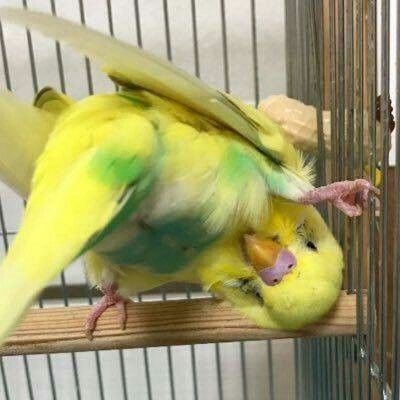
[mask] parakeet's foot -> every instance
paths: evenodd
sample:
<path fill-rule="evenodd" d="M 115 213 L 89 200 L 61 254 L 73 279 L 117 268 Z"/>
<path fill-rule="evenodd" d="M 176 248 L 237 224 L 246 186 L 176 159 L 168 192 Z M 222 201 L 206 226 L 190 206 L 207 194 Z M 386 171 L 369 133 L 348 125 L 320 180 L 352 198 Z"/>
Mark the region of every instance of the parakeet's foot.
<path fill-rule="evenodd" d="M 300 202 L 304 204 L 315 204 L 325 200 L 331 201 L 335 206 L 344 212 L 348 216 L 352 217 L 361 215 L 363 210 L 366 206 L 369 193 L 372 192 L 378 196 L 380 191 L 367 180 L 363 179 L 357 179 L 353 181 L 348 181 L 335 182 L 329 185 L 317 188 L 310 191 L 300 199 Z"/>
<path fill-rule="evenodd" d="M 98 319 L 109 306 L 115 305 L 118 311 L 120 325 L 122 330 L 126 329 L 125 328 L 127 318 L 126 309 L 126 300 L 121 296 L 117 292 L 117 288 L 115 284 L 106 284 L 102 286 L 103 296 L 99 302 L 92 306 L 89 314 L 86 319 L 85 324 L 85 332 L 86 336 L 89 340 L 93 340 L 93 333 L 96 327 L 96 324 Z"/>

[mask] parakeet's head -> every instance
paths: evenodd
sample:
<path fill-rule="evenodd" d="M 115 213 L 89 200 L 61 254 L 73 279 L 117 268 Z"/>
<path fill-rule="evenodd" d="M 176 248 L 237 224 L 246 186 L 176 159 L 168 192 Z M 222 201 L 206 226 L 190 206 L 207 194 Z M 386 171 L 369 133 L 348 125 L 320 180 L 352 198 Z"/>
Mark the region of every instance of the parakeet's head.
<path fill-rule="evenodd" d="M 230 251 L 242 251 L 243 268 L 233 268 L 227 264 L 225 271 L 226 275 L 222 274 L 211 288 L 229 301 L 258 325 L 269 328 L 296 329 L 320 319 L 332 306 L 339 295 L 342 282 L 343 256 L 341 249 L 322 218 L 314 207 L 295 204 L 280 200 L 274 200 L 269 219 L 255 231 L 248 234 L 250 238 L 245 236 L 240 250 L 238 246 Z M 267 255 L 266 261 L 271 253 L 287 252 L 295 257 L 295 264 L 288 273 L 284 274 L 282 280 L 274 285 L 265 283 L 259 272 L 263 258 L 260 254 L 264 249 Z"/>

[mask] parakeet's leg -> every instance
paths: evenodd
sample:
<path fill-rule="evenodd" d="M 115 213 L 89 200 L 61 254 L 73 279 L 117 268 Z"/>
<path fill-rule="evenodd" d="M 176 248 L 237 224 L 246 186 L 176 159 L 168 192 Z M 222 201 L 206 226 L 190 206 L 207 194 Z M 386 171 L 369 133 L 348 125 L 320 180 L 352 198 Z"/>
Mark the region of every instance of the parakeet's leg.
<path fill-rule="evenodd" d="M 92 308 L 89 314 L 86 319 L 85 324 L 85 333 L 88 339 L 91 340 L 93 339 L 93 333 L 95 329 L 96 325 L 98 319 L 109 306 L 115 305 L 117 309 L 119 316 L 119 320 L 121 328 L 123 331 L 125 328 L 127 316 L 126 311 L 126 300 L 121 296 L 117 293 L 117 289 L 116 284 L 110 283 L 108 284 L 104 284 L 101 289 L 103 293 L 102 299 L 96 304 Z"/>
<path fill-rule="evenodd" d="M 366 205 L 369 192 L 372 192 L 378 195 L 380 191 L 367 180 L 363 179 L 357 179 L 353 181 L 347 181 L 335 182 L 329 185 L 316 188 L 308 192 L 298 200 L 304 204 L 315 204 L 326 200 L 330 201 L 347 215 L 352 217 L 361 215 L 363 209 Z"/>

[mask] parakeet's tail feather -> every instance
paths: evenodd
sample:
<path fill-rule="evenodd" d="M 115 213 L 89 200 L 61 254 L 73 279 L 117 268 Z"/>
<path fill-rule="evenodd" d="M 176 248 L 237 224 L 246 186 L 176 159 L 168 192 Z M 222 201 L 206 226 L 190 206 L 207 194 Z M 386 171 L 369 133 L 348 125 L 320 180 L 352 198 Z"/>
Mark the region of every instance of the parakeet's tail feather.
<path fill-rule="evenodd" d="M 9 92 L 0 90 L 0 179 L 16 191 L 16 192 L 25 198 L 29 192 L 31 179 L 34 168 L 35 161 L 42 151 L 46 143 L 55 121 L 53 116 L 47 112 L 21 102 Z"/>
<path fill-rule="evenodd" d="M 0 291 L 1 295 L 0 316 L 0 344 L 3 338 L 7 337 L 16 325 L 38 293 L 39 288 L 35 283 L 29 280 L 29 276 L 24 271 L 17 267 L 7 267 L 9 268 L 0 267 Z"/>
<path fill-rule="evenodd" d="M 65 110 L 75 103 L 71 98 L 61 93 L 50 87 L 43 87 L 35 97 L 34 102 L 34 106 L 43 110 L 47 111 L 57 117 Z"/>

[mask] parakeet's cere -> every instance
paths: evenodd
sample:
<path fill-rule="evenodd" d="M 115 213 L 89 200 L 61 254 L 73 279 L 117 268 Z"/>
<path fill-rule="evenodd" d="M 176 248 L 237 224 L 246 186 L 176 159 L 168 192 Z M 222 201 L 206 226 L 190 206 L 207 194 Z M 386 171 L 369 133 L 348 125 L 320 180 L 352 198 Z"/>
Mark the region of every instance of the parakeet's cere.
<path fill-rule="evenodd" d="M 124 306 L 127 296 L 172 280 L 198 282 L 229 300 L 236 308 L 263 327 L 296 329 L 323 316 L 333 304 L 340 290 L 343 263 L 341 250 L 316 210 L 310 205 L 327 199 L 350 216 L 360 215 L 369 192 L 377 190 L 366 180 L 339 182 L 319 189 L 312 186 L 312 167 L 305 164 L 303 157 L 282 135 L 280 126 L 252 107 L 229 95 L 211 88 L 170 64 L 131 46 L 81 26 L 41 13 L 1 8 L 0 18 L 38 30 L 52 38 L 71 45 L 88 57 L 100 62 L 104 71 L 121 88 L 117 93 L 95 95 L 75 101 L 48 88 L 37 94 L 34 107 L 24 106 L 9 94 L 3 94 L 0 105 L 0 142 L 6 145 L 0 149 L 0 176 L 23 196 L 29 194 L 22 224 L 0 268 L 0 343 L 10 333 L 42 288 L 75 258 L 85 255 L 89 280 L 103 290 L 104 298 L 92 309 L 85 326 L 88 337 L 92 336 L 97 319 L 106 308 L 114 304 L 119 308 L 122 327 L 126 317 Z M 27 121 L 17 121 L 18 109 L 25 109 Z M 26 152 L 27 158 L 20 165 L 12 155 L 19 157 Z M 33 130 L 29 146 L 22 144 Z"/>

